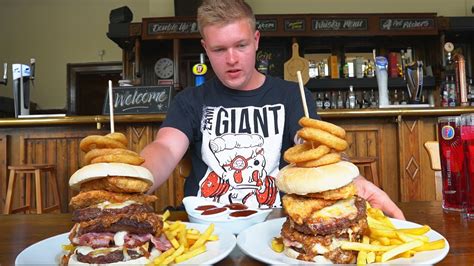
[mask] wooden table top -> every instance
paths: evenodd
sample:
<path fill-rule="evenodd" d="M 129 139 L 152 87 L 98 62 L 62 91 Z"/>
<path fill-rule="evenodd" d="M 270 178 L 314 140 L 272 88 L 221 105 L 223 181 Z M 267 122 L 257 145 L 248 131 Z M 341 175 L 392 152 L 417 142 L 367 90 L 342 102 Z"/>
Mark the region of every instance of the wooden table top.
<path fill-rule="evenodd" d="M 459 213 L 446 213 L 442 211 L 440 202 L 419 202 L 399 203 L 398 205 L 404 212 L 407 220 L 422 224 L 428 224 L 434 230 L 446 237 L 450 245 L 450 250 L 448 256 L 438 265 L 474 265 L 474 220 L 469 221 L 461 219 Z M 0 265 L 13 265 L 16 257 L 23 249 L 43 239 L 69 231 L 73 224 L 71 220 L 71 214 L 30 214 L 26 215 L 20 214 L 12 215 L 0 215 Z M 216 265 L 265 265 L 244 254 L 236 247 L 229 256 Z M 172 213 L 171 220 L 176 219 L 186 219 L 186 213 L 182 212 Z M 276 212 L 271 215 L 278 218 L 282 213 Z"/>

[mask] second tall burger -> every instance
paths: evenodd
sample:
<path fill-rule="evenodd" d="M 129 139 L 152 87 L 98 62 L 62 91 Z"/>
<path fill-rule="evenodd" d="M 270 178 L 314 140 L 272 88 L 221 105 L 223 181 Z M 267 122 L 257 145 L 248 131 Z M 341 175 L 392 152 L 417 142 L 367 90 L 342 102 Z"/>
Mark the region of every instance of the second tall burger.
<path fill-rule="evenodd" d="M 282 169 L 276 179 L 277 187 L 286 194 L 282 199 L 282 204 L 288 216 L 282 227 L 281 233 L 286 255 L 296 259 L 321 263 L 334 263 L 341 264 L 352 263 L 356 261 L 357 253 L 353 251 L 341 250 L 340 241 L 347 241 L 360 242 L 367 227 L 365 200 L 356 195 L 356 189 L 352 181 L 359 175 L 359 170 L 354 164 L 340 160 L 339 153 L 343 146 L 328 146 L 326 150 L 332 150 L 326 157 L 304 162 L 296 162 L 286 159 L 290 164 Z M 343 129 L 325 122 L 304 118 L 300 124 L 321 130 L 336 128 L 343 133 Z M 325 143 L 321 144 L 320 136 L 316 136 L 318 142 L 314 139 L 306 139 L 305 146 L 311 146 L 315 149 L 322 145 L 332 145 L 327 139 L 323 139 Z M 331 140 L 337 138 L 339 142 L 344 141 L 345 133 L 331 136 Z M 300 149 L 299 155 L 306 153 L 311 150 L 302 146 L 293 149 Z"/>

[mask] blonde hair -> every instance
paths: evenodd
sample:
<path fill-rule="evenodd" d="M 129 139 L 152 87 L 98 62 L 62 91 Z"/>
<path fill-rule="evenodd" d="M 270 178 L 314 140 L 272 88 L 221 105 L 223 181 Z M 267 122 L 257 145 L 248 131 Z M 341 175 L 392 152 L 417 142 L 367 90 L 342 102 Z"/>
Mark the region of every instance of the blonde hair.
<path fill-rule="evenodd" d="M 255 31 L 256 29 L 256 21 L 251 7 L 243 0 L 203 0 L 202 5 L 198 8 L 197 13 L 197 18 L 198 28 L 203 38 L 203 28 L 209 25 L 225 25 L 241 19 L 248 19 L 250 25 L 252 30 Z"/>

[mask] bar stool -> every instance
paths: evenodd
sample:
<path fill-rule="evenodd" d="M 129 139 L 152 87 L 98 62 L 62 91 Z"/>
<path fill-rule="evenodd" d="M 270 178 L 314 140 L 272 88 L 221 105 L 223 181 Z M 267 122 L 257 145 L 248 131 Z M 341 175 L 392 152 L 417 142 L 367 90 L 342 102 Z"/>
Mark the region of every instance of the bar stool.
<path fill-rule="evenodd" d="M 32 209 L 31 208 L 31 180 L 34 176 L 35 185 L 36 203 L 36 213 L 40 214 L 44 212 L 49 212 L 60 208 L 60 200 L 58 184 L 55 165 L 45 164 L 30 164 L 32 165 L 8 166 L 10 172 L 6 197 L 3 214 L 8 214 Z M 21 176 L 25 175 L 26 190 L 25 193 L 25 205 L 18 208 L 12 209 L 13 191 L 17 175 Z M 53 197 L 55 202 L 52 206 L 45 208 L 43 203 L 42 196 L 41 173 L 47 174 L 47 172 L 51 173 L 47 183 L 52 189 Z"/>
<path fill-rule="evenodd" d="M 439 149 L 439 145 L 438 141 L 428 141 L 424 143 L 425 150 L 426 150 L 429 156 L 431 169 L 434 171 L 435 183 L 435 188 L 436 192 L 435 199 L 438 200 L 442 200 L 442 181 L 441 166 Z"/>
<path fill-rule="evenodd" d="M 364 169 L 365 176 L 366 178 L 377 186 L 380 187 L 380 182 L 378 177 L 377 164 L 376 158 L 372 157 L 355 157 L 350 159 L 352 163 L 359 167 Z"/>

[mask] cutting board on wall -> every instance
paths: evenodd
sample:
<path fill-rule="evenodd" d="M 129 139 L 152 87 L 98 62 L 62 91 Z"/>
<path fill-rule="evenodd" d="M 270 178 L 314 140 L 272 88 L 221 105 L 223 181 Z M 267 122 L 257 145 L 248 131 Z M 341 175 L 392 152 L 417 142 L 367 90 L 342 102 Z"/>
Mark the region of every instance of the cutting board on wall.
<path fill-rule="evenodd" d="M 296 71 L 297 73 L 298 69 L 300 71 L 302 76 L 303 84 L 307 83 L 309 79 L 309 61 L 299 55 L 299 45 L 295 42 L 292 46 L 292 56 L 289 60 L 284 63 L 284 78 L 285 80 L 298 82 Z"/>

